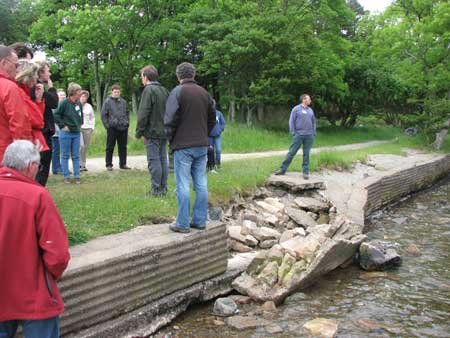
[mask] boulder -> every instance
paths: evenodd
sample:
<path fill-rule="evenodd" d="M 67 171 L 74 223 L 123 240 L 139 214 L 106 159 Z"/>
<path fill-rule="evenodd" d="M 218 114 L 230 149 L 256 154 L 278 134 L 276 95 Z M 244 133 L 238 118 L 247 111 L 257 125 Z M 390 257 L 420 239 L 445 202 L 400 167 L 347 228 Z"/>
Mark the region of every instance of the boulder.
<path fill-rule="evenodd" d="M 275 261 L 280 265 L 282 262 L 284 254 L 283 248 L 280 245 L 276 244 L 268 251 L 266 255 L 267 259 L 271 261 Z"/>
<path fill-rule="evenodd" d="M 294 233 L 294 237 L 297 236 L 304 236 L 302 237 L 306 236 L 306 232 L 304 228 L 300 227 L 296 227 L 298 228 L 293 229 Z"/>
<path fill-rule="evenodd" d="M 241 234 L 241 226 L 230 226 L 227 228 L 228 236 L 231 239 L 242 243 L 246 243 L 246 239 L 244 235 Z"/>
<path fill-rule="evenodd" d="M 282 234 L 279 241 L 281 243 L 291 239 L 294 237 L 295 237 L 296 234 L 294 230 L 287 230 L 282 233 Z"/>
<path fill-rule="evenodd" d="M 328 203 L 326 203 L 320 200 L 309 197 L 296 197 L 294 201 L 300 208 L 305 210 L 310 211 L 317 213 L 320 211 L 326 211 L 330 208 L 329 207 Z"/>
<path fill-rule="evenodd" d="M 325 185 L 323 181 L 310 177 L 310 180 L 304 180 L 302 173 L 298 172 L 289 172 L 284 175 L 276 176 L 278 175 L 272 175 L 268 178 L 267 183 L 272 186 L 280 187 L 284 189 L 295 193 L 315 189 L 325 189 Z"/>
<path fill-rule="evenodd" d="M 251 247 L 256 247 L 258 244 L 259 243 L 258 240 L 251 235 L 246 235 L 245 238 L 245 244 Z"/>
<path fill-rule="evenodd" d="M 245 220 L 242 222 L 242 226 L 240 232 L 241 235 L 245 236 L 252 233 L 252 231 L 258 228 L 257 224 L 253 221 L 249 220 Z"/>
<path fill-rule="evenodd" d="M 321 318 L 316 318 L 316 319 L 306 322 L 303 327 L 308 333 L 314 337 L 327 338 L 333 338 L 337 336 L 338 326 L 337 321 L 329 319 Z"/>
<path fill-rule="evenodd" d="M 209 207 L 208 210 L 210 220 L 222 220 L 223 216 L 223 211 L 221 207 Z"/>
<path fill-rule="evenodd" d="M 271 248 L 278 243 L 278 240 L 266 240 L 259 242 L 259 247 L 262 249 L 269 249 Z"/>
<path fill-rule="evenodd" d="M 281 234 L 276 230 L 266 227 L 258 227 L 254 229 L 252 229 L 251 235 L 255 237 L 256 239 L 260 241 L 271 240 L 278 240 L 281 236 Z"/>
<path fill-rule="evenodd" d="M 262 270 L 265 267 L 266 263 L 267 253 L 261 251 L 257 253 L 257 254 L 250 263 L 246 271 L 251 275 L 258 275 Z"/>
<path fill-rule="evenodd" d="M 281 210 L 274 206 L 263 201 L 255 201 L 255 202 L 259 207 L 265 211 L 270 212 L 268 213 L 274 214 L 279 213 Z"/>
<path fill-rule="evenodd" d="M 243 222 L 245 222 L 247 220 L 255 223 L 256 225 L 258 222 L 258 218 L 256 214 L 257 213 L 251 212 L 253 211 L 246 210 L 242 217 Z"/>
<path fill-rule="evenodd" d="M 406 249 L 407 254 L 411 255 L 412 256 L 416 256 L 416 257 L 421 255 L 421 253 L 417 245 L 410 243 Z"/>
<path fill-rule="evenodd" d="M 232 316 L 238 313 L 238 308 L 234 300 L 228 297 L 224 297 L 226 298 L 220 298 L 216 299 L 215 304 L 214 302 L 213 314 L 217 316 L 228 317 L 228 316 Z"/>
<path fill-rule="evenodd" d="M 264 222 L 274 226 L 276 226 L 280 223 L 280 219 L 276 216 L 273 214 L 263 212 L 262 214 Z"/>
<path fill-rule="evenodd" d="M 252 251 L 252 248 L 242 243 L 231 239 L 229 242 L 230 246 L 230 248 L 234 251 L 243 253 Z"/>
<path fill-rule="evenodd" d="M 286 214 L 297 224 L 306 228 L 310 226 L 314 226 L 318 223 L 309 215 L 304 211 L 299 209 L 288 207 L 285 210 Z"/>
<path fill-rule="evenodd" d="M 232 295 L 228 297 L 232 299 L 236 302 L 235 303 L 244 305 L 247 304 L 251 303 L 252 299 L 250 297 L 241 295 Z"/>
<path fill-rule="evenodd" d="M 272 312 L 276 310 L 276 304 L 272 301 L 265 301 L 261 306 L 261 310 L 265 311 Z"/>
<path fill-rule="evenodd" d="M 237 330 L 242 330 L 253 329 L 258 327 L 267 326 L 271 324 L 272 323 L 264 319 L 255 317 L 256 316 L 232 316 L 234 317 L 227 318 L 226 323 L 231 327 Z"/>
<path fill-rule="evenodd" d="M 278 209 L 278 212 L 282 212 L 284 210 L 285 206 L 284 204 L 280 202 L 278 198 L 269 198 L 271 197 L 264 199 L 264 203 L 265 202 L 270 205 L 271 205 L 277 209 Z"/>
<path fill-rule="evenodd" d="M 402 262 L 402 258 L 394 249 L 390 248 L 386 248 L 385 244 L 378 240 L 362 243 L 359 249 L 359 264 L 361 268 L 367 271 L 380 271 L 400 266 Z"/>
<path fill-rule="evenodd" d="M 278 272 L 278 280 L 279 284 L 283 281 L 288 272 L 290 271 L 292 267 L 296 262 L 296 258 L 288 253 L 286 253 L 283 258 L 279 269 Z"/>
<path fill-rule="evenodd" d="M 277 283 L 278 279 L 278 270 L 279 266 L 277 262 L 273 261 L 270 261 L 264 268 L 258 276 L 258 278 L 269 286 L 273 286 Z"/>
<path fill-rule="evenodd" d="M 319 216 L 319 215 L 313 212 L 309 211 L 307 211 L 307 213 L 310 217 L 316 221 L 318 220 Z"/>
<path fill-rule="evenodd" d="M 297 259 L 304 259 L 310 261 L 314 253 L 319 247 L 321 243 L 317 238 L 312 236 L 302 237 L 298 236 L 280 244 L 284 250 Z"/>

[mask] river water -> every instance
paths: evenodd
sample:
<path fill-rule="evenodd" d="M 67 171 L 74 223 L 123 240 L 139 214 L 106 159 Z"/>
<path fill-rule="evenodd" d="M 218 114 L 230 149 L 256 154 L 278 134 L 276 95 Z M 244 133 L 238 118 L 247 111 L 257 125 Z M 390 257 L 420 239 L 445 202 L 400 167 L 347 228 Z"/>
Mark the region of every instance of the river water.
<path fill-rule="evenodd" d="M 381 273 L 367 273 L 354 266 L 338 269 L 320 279 L 313 287 L 290 296 L 287 300 L 274 311 L 266 312 L 262 311 L 259 305 L 254 303 L 239 306 L 241 316 L 251 315 L 268 320 L 274 325 L 267 327 L 238 331 L 224 324 L 222 319 L 211 315 L 213 303 L 194 306 L 167 327 L 159 332 L 155 337 L 197 337 L 201 338 L 260 337 L 307 337 L 302 325 L 307 321 L 319 317 L 337 320 L 339 326 L 338 337 L 356 338 L 367 337 L 450 337 L 450 183 L 448 180 L 438 186 L 407 199 L 399 204 L 373 216 L 369 225 L 368 239 L 380 239 L 389 243 L 403 256 L 403 264 L 399 269 Z"/>

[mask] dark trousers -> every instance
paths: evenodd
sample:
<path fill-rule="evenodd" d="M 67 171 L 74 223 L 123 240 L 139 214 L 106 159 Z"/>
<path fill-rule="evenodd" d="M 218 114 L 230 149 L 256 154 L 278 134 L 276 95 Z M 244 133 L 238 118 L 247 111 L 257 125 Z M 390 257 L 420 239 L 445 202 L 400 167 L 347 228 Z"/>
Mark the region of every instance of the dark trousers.
<path fill-rule="evenodd" d="M 214 169 L 215 165 L 215 150 L 213 145 L 209 145 L 208 147 L 207 156 L 207 169 L 210 171 Z"/>
<path fill-rule="evenodd" d="M 153 195 L 167 195 L 168 164 L 167 155 L 167 139 L 150 139 L 146 141 L 147 158 L 148 166 L 151 177 L 151 191 Z"/>
<path fill-rule="evenodd" d="M 52 135 L 50 134 L 44 133 L 45 140 L 50 150 L 43 152 L 40 153 L 40 163 L 38 171 L 35 179 L 40 185 L 45 186 L 47 182 L 49 174 L 52 157 Z"/>
<path fill-rule="evenodd" d="M 117 141 L 118 146 L 119 160 L 119 166 L 122 167 L 126 165 L 127 159 L 127 143 L 128 129 L 123 130 L 119 130 L 111 127 L 107 129 L 107 133 L 106 156 L 106 167 L 113 166 L 112 161 L 115 145 Z"/>

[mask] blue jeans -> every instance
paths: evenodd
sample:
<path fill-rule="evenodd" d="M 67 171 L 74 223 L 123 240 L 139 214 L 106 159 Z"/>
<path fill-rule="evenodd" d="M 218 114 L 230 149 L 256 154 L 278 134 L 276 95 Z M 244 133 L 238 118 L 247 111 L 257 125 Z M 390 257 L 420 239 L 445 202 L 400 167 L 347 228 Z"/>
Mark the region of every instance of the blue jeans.
<path fill-rule="evenodd" d="M 60 148 L 62 153 L 62 158 L 61 162 L 64 178 L 69 178 L 70 176 L 68 164 L 69 157 L 71 156 L 72 159 L 74 176 L 76 178 L 80 178 L 80 132 L 72 132 L 68 131 L 60 130 L 59 135 Z"/>
<path fill-rule="evenodd" d="M 305 135 L 293 134 L 292 141 L 288 153 L 280 168 L 281 171 L 285 172 L 289 166 L 295 156 L 303 143 L 303 160 L 302 165 L 303 173 L 309 174 L 309 157 L 310 151 L 312 147 L 314 139 L 314 135 Z"/>
<path fill-rule="evenodd" d="M 59 137 L 57 136 L 53 136 L 52 139 L 52 156 L 51 160 L 52 166 L 52 173 L 55 174 L 62 172 L 62 169 L 60 157 L 60 150 Z"/>
<path fill-rule="evenodd" d="M 13 320 L 2 322 L 0 322 L 0 338 L 13 338 L 16 332 L 19 325 L 21 325 L 23 329 L 23 334 L 25 338 L 60 338 L 59 316 L 57 316 L 52 318 L 39 320 Z"/>
<path fill-rule="evenodd" d="M 207 176 L 206 171 L 207 151 L 207 147 L 192 147 L 188 148 L 180 149 L 174 151 L 174 167 L 176 183 L 176 190 L 178 205 L 178 212 L 176 222 L 176 226 L 184 228 L 190 228 L 189 218 L 190 214 L 190 179 L 192 177 L 195 194 L 195 200 L 192 215 L 192 223 L 201 226 L 206 225 L 208 205 Z"/>
<path fill-rule="evenodd" d="M 215 154 L 215 163 L 216 165 L 220 165 L 221 163 L 221 136 L 216 136 L 218 137 L 211 137 L 214 148 Z"/>

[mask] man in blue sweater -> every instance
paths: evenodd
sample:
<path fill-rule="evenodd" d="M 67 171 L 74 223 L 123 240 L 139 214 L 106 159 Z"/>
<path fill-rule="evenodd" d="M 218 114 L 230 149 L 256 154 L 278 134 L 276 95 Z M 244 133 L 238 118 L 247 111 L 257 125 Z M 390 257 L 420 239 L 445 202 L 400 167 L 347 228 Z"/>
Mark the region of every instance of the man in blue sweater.
<path fill-rule="evenodd" d="M 289 123 L 289 128 L 290 132 L 293 136 L 289 151 L 279 170 L 275 171 L 275 175 L 284 175 L 293 159 L 302 145 L 303 143 L 303 161 L 302 165 L 303 169 L 303 179 L 309 179 L 309 154 L 313 144 L 315 133 L 316 135 L 316 123 L 313 110 L 309 107 L 311 100 L 309 94 L 302 94 L 300 97 L 301 104 L 295 106 L 291 112 Z"/>

